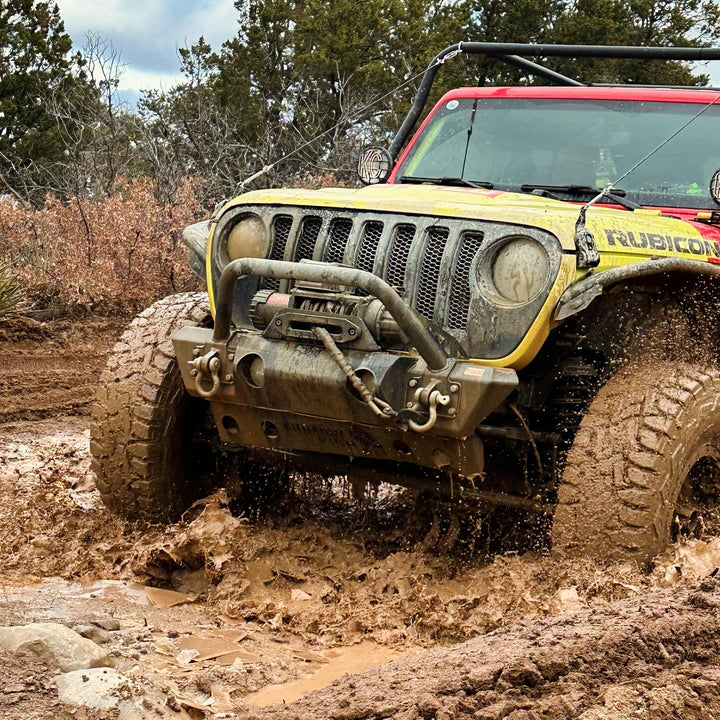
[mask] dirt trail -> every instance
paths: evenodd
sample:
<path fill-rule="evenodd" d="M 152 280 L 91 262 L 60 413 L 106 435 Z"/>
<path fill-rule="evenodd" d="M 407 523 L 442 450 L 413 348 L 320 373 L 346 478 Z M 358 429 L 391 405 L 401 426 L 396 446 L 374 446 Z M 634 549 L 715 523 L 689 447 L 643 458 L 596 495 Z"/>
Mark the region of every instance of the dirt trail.
<path fill-rule="evenodd" d="M 411 492 L 384 490 L 365 504 L 352 500 L 343 484 L 297 481 L 286 497 L 267 514 L 246 516 L 221 491 L 197 503 L 175 526 L 125 525 L 105 511 L 95 490 L 89 466 L 87 422 L 83 416 L 53 415 L 53 406 L 66 409 L 62 393 L 44 404 L 39 392 L 32 413 L 51 415 L 35 421 L 19 420 L 24 411 L 4 409 L 15 421 L 0 423 L 0 626 L 48 620 L 76 627 L 98 618 L 118 622 L 108 641 L 119 671 L 131 680 L 128 696 L 137 718 L 201 718 L 227 708 L 228 717 L 438 718 L 613 718 L 720 717 L 719 596 L 713 578 L 720 564 L 720 538 L 675 546 L 646 573 L 629 563 L 556 562 L 541 552 L 487 556 L 481 546 L 443 543 L 442 508 L 422 514 Z M 51 683 L 52 671 L 24 657 L 2 653 L 0 661 L 0 717 L 33 720 L 70 717 Z M 145 585 L 187 593 L 190 602 L 166 609 L 150 604 Z M 225 659 L 182 655 L 187 645 L 234 642 Z M 98 363 L 111 333 L 107 325 L 94 344 L 93 356 Z M 81 711 L 72 718 L 117 718 L 117 711 Z M 40 340 L 32 339 L 34 349 L 52 355 Z M 282 700 L 293 703 L 286 707 L 259 709 Z M 60 365 L 65 340 L 56 340 Z"/>
<path fill-rule="evenodd" d="M 89 318 L 81 322 L 58 320 L 42 323 L 25 318 L 19 318 L 0 325 L 0 421 L 37 418 L 60 414 L 82 412 L 93 395 L 98 371 L 104 362 L 105 355 L 127 320 L 123 318 Z"/>

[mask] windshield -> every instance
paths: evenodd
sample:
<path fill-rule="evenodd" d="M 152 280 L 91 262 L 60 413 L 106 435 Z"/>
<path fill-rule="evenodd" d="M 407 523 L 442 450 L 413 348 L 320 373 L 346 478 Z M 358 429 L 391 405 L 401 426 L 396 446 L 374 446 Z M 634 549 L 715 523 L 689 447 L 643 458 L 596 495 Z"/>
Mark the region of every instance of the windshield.
<path fill-rule="evenodd" d="M 416 141 L 397 172 L 396 183 L 410 177 L 434 179 L 458 178 L 471 182 L 489 182 L 497 189 L 521 190 L 523 186 L 536 186 L 604 188 L 675 132 L 703 108 L 700 104 L 627 101 L 589 100 L 466 98 L 447 102 L 437 110 Z M 709 108 L 687 128 L 623 180 L 620 186 L 628 199 L 644 205 L 699 208 L 717 208 L 709 189 L 713 175 L 720 167 L 720 104 Z M 564 199 L 578 190 L 557 190 Z"/>

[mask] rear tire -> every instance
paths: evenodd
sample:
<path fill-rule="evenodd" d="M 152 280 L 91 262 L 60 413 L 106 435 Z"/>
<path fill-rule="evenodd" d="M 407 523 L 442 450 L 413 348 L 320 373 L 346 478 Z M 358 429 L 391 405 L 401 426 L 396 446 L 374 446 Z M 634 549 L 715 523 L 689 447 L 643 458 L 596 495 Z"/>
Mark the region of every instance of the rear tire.
<path fill-rule="evenodd" d="M 129 519 L 171 520 L 175 518 L 195 500 L 210 489 L 202 477 L 207 475 L 212 453 L 195 440 L 208 411 L 207 403 L 191 397 L 184 388 L 171 339 L 174 330 L 187 325 L 208 327 L 211 323 L 207 295 L 203 293 L 182 293 L 159 300 L 136 317 L 110 353 L 91 412 L 91 450 L 97 487 L 105 504 L 112 512 Z"/>
<path fill-rule="evenodd" d="M 552 549 L 557 555 L 630 558 L 645 562 L 664 550 L 670 541 L 670 533 L 681 491 L 686 495 L 688 480 L 703 461 L 720 459 L 720 371 L 713 367 L 685 362 L 660 361 L 651 363 L 634 363 L 623 368 L 600 389 L 582 421 L 566 460 L 552 531 Z"/>

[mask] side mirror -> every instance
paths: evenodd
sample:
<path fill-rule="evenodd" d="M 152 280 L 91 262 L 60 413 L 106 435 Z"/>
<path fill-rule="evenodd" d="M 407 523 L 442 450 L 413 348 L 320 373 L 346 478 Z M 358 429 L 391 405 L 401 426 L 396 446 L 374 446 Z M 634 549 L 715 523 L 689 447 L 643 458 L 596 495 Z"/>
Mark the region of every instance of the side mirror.
<path fill-rule="evenodd" d="M 393 160 L 390 154 L 385 148 L 379 147 L 370 147 L 362 150 L 358 159 L 357 172 L 360 179 L 363 184 L 368 185 L 384 183 L 390 174 L 393 166 Z"/>

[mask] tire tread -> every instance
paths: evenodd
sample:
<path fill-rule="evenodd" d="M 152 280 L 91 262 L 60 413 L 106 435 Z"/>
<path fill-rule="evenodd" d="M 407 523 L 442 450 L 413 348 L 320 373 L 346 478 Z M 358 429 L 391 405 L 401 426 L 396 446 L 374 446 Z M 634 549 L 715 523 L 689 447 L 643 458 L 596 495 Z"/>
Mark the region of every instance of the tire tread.
<path fill-rule="evenodd" d="M 644 562 L 662 551 L 667 542 L 674 509 L 685 475 L 676 458 L 684 456 L 714 426 L 720 431 L 720 372 L 715 368 L 680 362 L 666 362 L 637 363 L 624 367 L 601 388 L 585 416 L 567 457 L 552 529 L 553 551 L 561 555 L 589 555 L 599 557 L 633 557 Z"/>
<path fill-rule="evenodd" d="M 182 293 L 161 299 L 139 314 L 114 346 L 107 360 L 91 410 L 91 456 L 97 487 L 107 507 L 112 511 L 129 519 L 164 519 L 174 516 L 182 504 L 184 495 L 181 478 L 171 478 L 164 463 L 175 421 L 173 414 L 177 411 L 184 392 L 171 340 L 174 331 L 186 325 L 207 326 L 211 320 L 206 293 Z"/>

